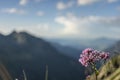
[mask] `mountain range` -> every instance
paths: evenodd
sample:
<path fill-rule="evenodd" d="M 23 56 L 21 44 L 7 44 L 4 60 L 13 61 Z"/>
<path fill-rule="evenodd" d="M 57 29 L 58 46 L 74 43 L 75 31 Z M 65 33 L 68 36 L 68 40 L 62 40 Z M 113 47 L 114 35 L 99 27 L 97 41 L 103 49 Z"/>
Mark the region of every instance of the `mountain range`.
<path fill-rule="evenodd" d="M 82 50 L 89 47 L 92 48 L 100 50 L 102 50 L 106 49 L 114 44 L 119 40 L 117 39 L 107 38 L 101 37 L 103 38 L 91 39 L 46 39 L 51 42 L 52 42 L 56 43 L 55 42 L 65 46 L 69 46 L 79 50 Z"/>
<path fill-rule="evenodd" d="M 48 80 L 82 80 L 85 78 L 84 69 L 77 60 L 71 57 L 66 56 L 65 54 L 59 51 L 50 43 L 45 40 L 34 36 L 25 32 L 17 32 L 15 31 L 10 34 L 5 36 L 5 35 L 0 34 L 0 61 L 6 68 L 9 73 L 13 79 L 18 78 L 18 80 L 23 80 L 23 73 L 22 71 L 24 70 L 26 74 L 28 80 L 45 80 L 46 65 L 48 68 Z"/>

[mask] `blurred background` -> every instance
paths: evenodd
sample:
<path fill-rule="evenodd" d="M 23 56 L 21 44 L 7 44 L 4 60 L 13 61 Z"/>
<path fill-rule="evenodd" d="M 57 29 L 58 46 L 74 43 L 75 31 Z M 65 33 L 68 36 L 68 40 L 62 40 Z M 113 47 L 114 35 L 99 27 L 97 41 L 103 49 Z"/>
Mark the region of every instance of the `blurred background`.
<path fill-rule="evenodd" d="M 9 76 L 9 79 L 13 79 L 18 78 L 18 80 L 23 80 L 24 76 L 22 71 L 25 70 L 28 80 L 35 80 L 40 79 L 44 80 L 45 78 L 46 66 L 48 66 L 48 80 L 83 80 L 87 74 L 84 74 L 85 71 L 81 64 L 78 62 L 79 56 L 82 50 L 89 47 L 100 50 L 109 51 L 112 56 L 119 52 L 120 50 L 120 0 L 0 0 L 0 63 L 4 68 L 1 67 L 0 72 L 0 76 L 1 74 L 0 80 L 2 80 L 4 75 L 3 74 Z"/>

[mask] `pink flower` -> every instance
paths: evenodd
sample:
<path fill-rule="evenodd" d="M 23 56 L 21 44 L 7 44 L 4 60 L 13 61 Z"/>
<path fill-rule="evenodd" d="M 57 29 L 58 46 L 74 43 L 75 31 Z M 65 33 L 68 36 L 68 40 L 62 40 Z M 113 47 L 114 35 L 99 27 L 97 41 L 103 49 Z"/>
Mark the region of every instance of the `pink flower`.
<path fill-rule="evenodd" d="M 83 59 L 79 59 L 79 62 L 82 62 L 80 63 L 86 67 L 88 66 L 88 63 Z"/>
<path fill-rule="evenodd" d="M 104 59 L 105 60 L 109 58 L 109 53 L 107 52 L 108 53 L 102 52 L 100 55 L 101 59 Z"/>
<path fill-rule="evenodd" d="M 94 50 L 90 48 L 85 49 L 82 53 L 84 54 L 88 54 Z"/>
<path fill-rule="evenodd" d="M 92 63 L 96 63 L 94 62 L 101 60 L 99 59 L 107 60 L 105 59 L 109 58 L 109 53 L 103 52 L 98 51 L 90 48 L 86 48 L 88 49 L 83 50 L 82 54 L 80 54 L 80 58 L 79 61 L 82 65 L 86 67 Z"/>

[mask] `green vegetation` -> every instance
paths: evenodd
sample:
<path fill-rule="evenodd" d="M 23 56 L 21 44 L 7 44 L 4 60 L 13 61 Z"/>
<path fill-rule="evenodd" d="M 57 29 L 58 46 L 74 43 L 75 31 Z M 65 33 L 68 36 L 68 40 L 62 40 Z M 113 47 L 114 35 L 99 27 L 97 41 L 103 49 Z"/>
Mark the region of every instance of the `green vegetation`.
<path fill-rule="evenodd" d="M 99 71 L 98 80 L 120 80 L 120 55 L 117 55 L 113 57 L 112 56 L 111 60 L 109 60 L 106 64 L 101 67 Z M 91 75 L 90 80 L 93 80 L 95 76 L 93 75 L 95 74 Z"/>

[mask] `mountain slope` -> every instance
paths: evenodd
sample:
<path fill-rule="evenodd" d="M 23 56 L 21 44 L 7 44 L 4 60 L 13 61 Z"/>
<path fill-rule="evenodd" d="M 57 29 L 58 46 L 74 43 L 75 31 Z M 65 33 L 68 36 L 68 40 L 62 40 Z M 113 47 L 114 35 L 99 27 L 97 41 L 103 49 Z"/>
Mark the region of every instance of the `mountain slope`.
<path fill-rule="evenodd" d="M 52 43 L 50 44 L 54 47 L 60 52 L 67 56 L 72 57 L 76 59 L 78 59 L 80 54 L 82 51 L 83 50 L 79 50 L 74 48 L 70 46 L 60 45 L 62 44 L 56 43 Z"/>
<path fill-rule="evenodd" d="M 110 47 L 105 50 L 108 51 L 112 54 L 110 55 L 113 55 L 120 54 L 120 41 L 119 41 Z"/>
<path fill-rule="evenodd" d="M 27 33 L 23 32 L 17 33 L 18 32 L 14 32 L 9 35 L 6 36 L 0 35 L 0 58 L 1 60 L 4 64 L 12 76 L 13 80 L 14 78 L 18 78 L 20 80 L 24 79 L 23 78 L 22 72 L 23 70 L 24 69 L 28 78 L 28 80 L 44 80 L 45 75 L 46 65 L 48 66 L 48 77 L 49 79 L 47 80 L 83 80 L 84 76 L 84 68 L 80 66 L 80 64 L 75 60 L 64 55 L 59 52 L 50 44 L 42 39 L 38 38 L 35 37 Z"/>

